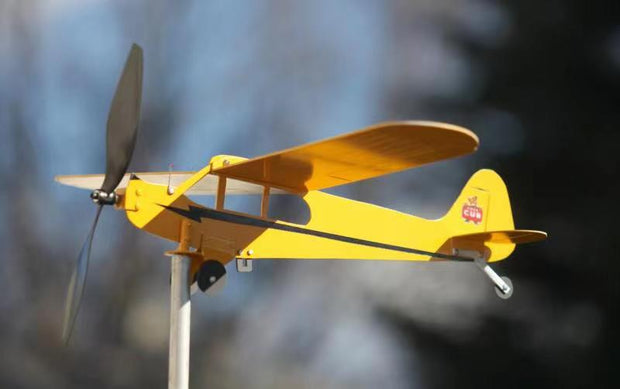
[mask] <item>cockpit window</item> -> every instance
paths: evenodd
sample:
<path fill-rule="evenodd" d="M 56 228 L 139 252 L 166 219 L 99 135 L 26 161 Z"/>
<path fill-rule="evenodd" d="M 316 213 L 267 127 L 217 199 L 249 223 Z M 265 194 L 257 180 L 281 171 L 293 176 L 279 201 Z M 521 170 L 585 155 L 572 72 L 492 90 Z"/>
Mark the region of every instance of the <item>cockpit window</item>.
<path fill-rule="evenodd" d="M 280 220 L 292 223 L 306 225 L 309 221 L 311 216 L 309 207 L 302 197 L 290 194 L 286 194 L 282 195 L 271 195 L 270 198 L 269 210 L 268 215 L 270 219 Z"/>
<path fill-rule="evenodd" d="M 310 219 L 310 209 L 302 197 L 273 188 L 267 190 L 261 185 L 212 175 L 208 175 L 188 192 L 190 199 L 202 205 L 212 208 L 236 212 L 258 217 L 284 221 L 297 224 L 307 224 Z M 225 188 L 220 199 L 218 197 L 218 191 L 221 186 Z"/>

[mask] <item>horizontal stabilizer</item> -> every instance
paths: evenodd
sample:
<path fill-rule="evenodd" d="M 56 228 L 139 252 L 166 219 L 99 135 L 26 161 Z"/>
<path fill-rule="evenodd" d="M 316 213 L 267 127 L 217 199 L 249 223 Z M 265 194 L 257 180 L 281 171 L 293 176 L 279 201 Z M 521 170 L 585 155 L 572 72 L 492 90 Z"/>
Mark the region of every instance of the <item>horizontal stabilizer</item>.
<path fill-rule="evenodd" d="M 488 231 L 479 233 L 475 233 L 456 236 L 452 238 L 455 242 L 464 241 L 478 243 L 514 244 L 520 244 L 534 242 L 543 240 L 547 238 L 547 233 L 541 231 L 531 230 L 508 230 L 506 231 Z"/>
<path fill-rule="evenodd" d="M 455 250 L 474 250 L 479 252 L 483 252 L 489 250 L 488 262 L 495 262 L 507 258 L 513 251 L 517 244 L 520 244 L 539 241 L 546 239 L 547 235 L 545 232 L 532 230 L 502 230 L 498 231 L 487 231 L 453 236 L 446 242 L 445 249 L 451 252 Z"/>

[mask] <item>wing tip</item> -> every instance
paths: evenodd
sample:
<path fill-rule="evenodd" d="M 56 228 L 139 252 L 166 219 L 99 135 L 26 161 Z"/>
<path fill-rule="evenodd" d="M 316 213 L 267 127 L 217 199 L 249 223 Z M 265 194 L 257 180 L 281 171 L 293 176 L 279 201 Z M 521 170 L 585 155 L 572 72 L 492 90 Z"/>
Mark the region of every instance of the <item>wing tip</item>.
<path fill-rule="evenodd" d="M 471 149 L 472 152 L 477 150 L 480 143 L 479 137 L 471 130 L 462 126 L 449 123 L 429 120 L 406 120 L 402 121 L 389 121 L 377 123 L 369 128 L 388 127 L 400 127 L 404 126 L 417 128 L 422 127 L 446 130 L 464 135 L 473 142 Z"/>

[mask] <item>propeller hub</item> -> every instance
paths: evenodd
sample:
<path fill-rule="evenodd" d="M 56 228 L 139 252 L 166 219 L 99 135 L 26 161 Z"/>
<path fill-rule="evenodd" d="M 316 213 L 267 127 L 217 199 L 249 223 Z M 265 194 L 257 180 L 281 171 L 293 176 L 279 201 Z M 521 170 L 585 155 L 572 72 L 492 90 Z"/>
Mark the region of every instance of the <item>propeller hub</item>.
<path fill-rule="evenodd" d="M 90 195 L 90 196 L 94 203 L 100 205 L 115 205 L 119 197 L 114 191 L 108 193 L 100 189 L 96 189 Z"/>

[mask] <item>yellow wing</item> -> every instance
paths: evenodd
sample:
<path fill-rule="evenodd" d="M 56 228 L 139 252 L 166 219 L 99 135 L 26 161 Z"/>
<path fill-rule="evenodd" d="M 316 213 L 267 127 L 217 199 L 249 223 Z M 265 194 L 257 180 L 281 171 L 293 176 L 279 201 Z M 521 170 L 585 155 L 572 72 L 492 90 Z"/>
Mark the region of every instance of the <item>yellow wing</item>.
<path fill-rule="evenodd" d="M 214 173 L 241 180 L 253 182 L 299 193 L 327 188 L 388 174 L 438 161 L 471 153 L 477 149 L 478 139 L 476 135 L 465 128 L 443 123 L 419 121 L 391 122 L 375 125 L 359 131 L 304 145 L 214 169 Z"/>

